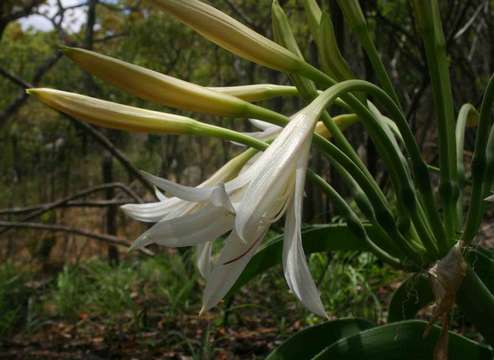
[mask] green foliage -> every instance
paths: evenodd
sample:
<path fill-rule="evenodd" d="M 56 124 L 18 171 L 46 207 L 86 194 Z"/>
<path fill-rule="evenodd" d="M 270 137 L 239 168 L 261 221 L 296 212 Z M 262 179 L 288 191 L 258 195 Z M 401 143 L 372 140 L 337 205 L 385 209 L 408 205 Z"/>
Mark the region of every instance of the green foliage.
<path fill-rule="evenodd" d="M 388 285 L 397 280 L 397 274 L 389 267 L 382 264 L 373 256 L 369 254 L 351 253 L 338 253 L 331 255 L 314 254 L 310 261 L 313 265 L 316 260 L 320 265 L 313 273 L 319 281 L 322 299 L 329 313 L 343 317 L 358 317 L 377 322 L 383 321 L 385 310 L 382 305 L 384 301 L 382 292 Z"/>
<path fill-rule="evenodd" d="M 357 334 L 362 331 L 373 327 L 373 325 L 365 320 L 355 319 L 341 319 L 327 322 L 307 328 L 292 336 L 284 342 L 269 355 L 265 360 L 286 360 L 309 359 L 316 355 L 330 344 L 337 341 L 342 338 L 348 337 Z"/>
<path fill-rule="evenodd" d="M 412 320 L 400 322 L 365 330 L 358 334 L 344 338 L 329 346 L 317 356 L 313 360 L 332 359 L 366 359 L 371 360 L 375 359 L 396 360 L 406 359 L 415 360 L 432 360 L 435 348 L 441 331 L 439 327 L 434 326 L 425 338 L 423 334 L 427 326 L 427 322 Z M 492 358 L 493 353 L 491 349 L 456 334 L 450 332 L 447 347 L 448 359 L 455 360 L 469 359 L 488 360 Z"/>
<path fill-rule="evenodd" d="M 304 330 L 291 337 L 269 355 L 268 360 L 313 359 L 381 359 L 398 360 L 402 359 L 425 360 L 433 359 L 433 355 L 440 332 L 439 327 L 433 327 L 427 336 L 422 336 L 427 327 L 427 323 L 422 321 L 404 321 L 387 325 L 374 327 L 368 322 L 356 319 L 346 319 L 330 321 Z M 450 332 L 448 346 L 449 359 L 472 359 L 487 360 L 492 358 L 493 350 L 459 335 Z"/>
<path fill-rule="evenodd" d="M 85 305 L 85 294 L 87 294 L 90 288 L 90 284 L 81 274 L 78 268 L 66 265 L 56 278 L 55 287 L 53 293 L 53 301 L 57 310 L 57 313 L 64 317 L 73 318 L 77 317 L 81 308 Z"/>
<path fill-rule="evenodd" d="M 197 284 L 197 276 L 188 276 L 189 270 L 179 257 L 173 257 L 157 256 L 138 263 L 126 262 L 114 267 L 101 260 L 94 260 L 82 265 L 65 266 L 63 271 L 58 274 L 51 298 L 56 308 L 56 313 L 66 317 L 75 318 L 86 312 L 112 322 L 119 318 L 123 313 L 131 312 L 137 318 L 142 306 L 146 308 L 156 303 L 165 311 L 173 314 L 184 310 L 197 299 L 194 295 Z M 142 299 L 151 304 L 141 304 Z"/>
<path fill-rule="evenodd" d="M 26 282 L 29 278 L 28 274 L 20 271 L 12 263 L 5 263 L 0 266 L 0 337 L 8 336 L 15 328 L 21 325 L 25 325 L 28 317 L 29 303 L 33 291 L 26 286 Z"/>
<path fill-rule="evenodd" d="M 430 304 L 434 300 L 429 280 L 423 274 L 418 274 L 412 276 L 401 284 L 399 288 L 394 293 L 389 307 L 388 322 L 394 322 L 403 320 L 412 319 L 416 316 L 419 310 Z"/>
<path fill-rule="evenodd" d="M 362 239 L 356 238 L 348 229 L 346 225 L 317 225 L 308 227 L 302 231 L 302 235 L 306 254 L 310 254 L 315 252 L 334 251 L 350 251 L 366 249 L 366 245 L 362 243 Z M 267 270 L 271 267 L 280 263 L 283 241 L 283 236 L 279 235 L 268 242 L 266 246 L 257 252 L 230 291 L 230 295 L 234 293 L 253 278 L 259 275 Z"/>

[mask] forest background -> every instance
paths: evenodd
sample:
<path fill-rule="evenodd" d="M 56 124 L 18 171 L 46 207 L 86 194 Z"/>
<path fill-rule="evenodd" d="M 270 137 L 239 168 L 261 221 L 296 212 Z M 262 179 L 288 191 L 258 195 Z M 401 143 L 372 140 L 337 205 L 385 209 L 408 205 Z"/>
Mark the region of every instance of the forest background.
<path fill-rule="evenodd" d="M 150 201 L 154 198 L 149 185 L 138 173 L 142 170 L 185 184 L 195 185 L 208 176 L 240 150 L 236 145 L 210 138 L 133 134 L 96 128 L 59 114 L 28 97 L 24 90 L 36 85 L 77 92 L 135 106 L 184 114 L 200 120 L 245 131 L 253 131 L 246 119 L 226 119 L 181 112 L 139 100 L 86 74 L 61 54 L 61 45 L 83 47 L 205 86 L 228 86 L 259 83 L 290 84 L 286 76 L 238 58 L 206 41 L 170 17 L 137 0 L 2 0 L 0 4 L 0 331 L 0 356 L 56 356 L 61 358 L 154 356 L 169 358 L 253 358 L 265 356 L 270 349 L 292 333 L 319 320 L 302 309 L 287 290 L 278 267 L 251 284 L 205 317 L 197 317 L 203 280 L 196 274 L 192 252 L 153 248 L 154 256 L 142 253 L 127 254 L 126 248 L 145 227 L 125 217 L 118 207 L 124 203 Z M 437 135 L 433 126 L 434 111 L 423 49 L 412 20 L 408 0 L 366 0 L 361 2 L 373 30 L 375 41 L 403 101 L 410 124 L 429 163 L 437 165 Z M 488 76 L 494 72 L 494 2 L 490 0 L 442 0 L 441 4 L 456 105 L 469 102 L 478 107 Z M 356 253 L 340 254 L 313 254 L 309 262 L 331 316 L 355 316 L 382 322 L 391 291 L 404 279 L 371 256 Z M 271 0 L 215 0 L 209 2 L 271 39 Z M 330 8 L 339 45 L 352 70 L 362 78 L 375 81 L 371 67 L 333 0 L 322 0 L 320 6 Z M 279 1 L 289 16 L 307 60 L 317 65 L 318 55 L 301 6 L 294 0 Z M 389 184 L 373 145 L 359 124 L 346 132 L 384 189 Z M 308 185 L 304 214 L 306 222 L 339 221 L 326 197 Z M 310 166 L 326 177 L 343 195 L 345 190 L 338 177 L 332 177 L 329 165 L 314 153 Z M 303 106 L 297 98 L 269 100 L 264 105 L 289 115 Z M 459 313 L 454 324 L 461 333 L 476 337 Z M 467 132 L 465 157 L 470 160 L 473 143 L 473 129 Z M 481 236 L 488 246 L 493 233 L 487 221 Z"/>

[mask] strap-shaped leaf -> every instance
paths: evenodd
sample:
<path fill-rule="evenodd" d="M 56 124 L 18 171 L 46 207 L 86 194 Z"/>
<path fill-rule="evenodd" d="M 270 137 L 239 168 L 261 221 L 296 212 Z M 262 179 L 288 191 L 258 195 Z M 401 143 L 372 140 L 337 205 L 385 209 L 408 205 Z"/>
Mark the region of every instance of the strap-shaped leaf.
<path fill-rule="evenodd" d="M 490 345 L 494 347 L 494 327 L 492 321 L 494 317 L 494 294 L 489 290 L 485 284 L 472 268 L 469 265 L 466 275 L 456 296 L 456 300 L 459 307 L 468 319 L 473 322 L 476 328 Z"/>
<path fill-rule="evenodd" d="M 433 327 L 429 335 L 424 338 L 423 334 L 427 324 L 423 321 L 413 320 L 394 323 L 369 329 L 352 336 L 342 339 L 331 345 L 312 359 L 317 360 L 329 359 L 346 360 L 357 359 L 374 360 L 432 360 L 435 347 L 441 331 L 439 327 Z M 493 353 L 491 349 L 485 346 L 454 333 L 450 332 L 448 346 L 449 360 L 492 360 Z"/>
<path fill-rule="evenodd" d="M 494 250 L 481 248 L 477 248 L 472 250 L 467 253 L 466 257 L 469 263 L 475 272 L 492 294 L 494 294 Z"/>
<path fill-rule="evenodd" d="M 393 294 L 389 308 L 388 318 L 388 322 L 395 322 L 414 318 L 418 311 L 430 303 L 434 300 L 430 284 L 426 276 L 419 274 L 415 274 L 402 283 L 398 289 Z"/>
<path fill-rule="evenodd" d="M 304 250 L 306 254 L 328 251 L 365 251 L 369 250 L 363 239 L 356 238 L 346 225 L 332 225 L 315 225 L 302 230 L 302 237 Z M 281 262 L 282 258 L 283 235 L 280 235 L 259 251 L 251 260 L 227 296 L 230 296 L 253 278 Z M 372 232 L 372 227 L 366 227 L 367 232 Z"/>
<path fill-rule="evenodd" d="M 269 355 L 265 360 L 292 360 L 309 359 L 316 355 L 322 350 L 330 344 L 339 340 L 342 338 L 354 335 L 373 327 L 372 323 L 359 319 L 339 319 L 310 327 L 303 330 L 292 336 L 284 342 Z"/>
<path fill-rule="evenodd" d="M 414 318 L 418 311 L 429 304 L 434 300 L 430 284 L 426 276 L 422 274 L 415 274 L 405 281 L 400 286 L 393 294 L 389 308 L 388 322 L 395 322 Z M 471 250 L 466 253 L 466 259 L 487 288 L 494 294 L 494 251 L 487 249 L 477 248 Z"/>

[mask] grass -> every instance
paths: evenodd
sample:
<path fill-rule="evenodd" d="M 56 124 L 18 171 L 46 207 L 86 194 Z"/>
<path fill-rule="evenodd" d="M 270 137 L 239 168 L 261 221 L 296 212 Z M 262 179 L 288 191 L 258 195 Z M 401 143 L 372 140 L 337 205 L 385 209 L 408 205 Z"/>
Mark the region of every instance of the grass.
<path fill-rule="evenodd" d="M 148 357 L 161 356 L 165 353 L 185 355 L 197 359 L 212 359 L 231 354 L 244 354 L 246 358 L 262 358 L 278 342 L 303 327 L 321 321 L 305 310 L 289 292 L 282 275 L 282 269 L 277 267 L 259 277 L 238 292 L 231 303 L 221 304 L 204 317 L 198 318 L 204 281 L 196 272 L 189 250 L 181 253 L 171 252 L 150 258 L 130 257 L 117 266 L 112 266 L 97 258 L 66 266 L 56 274 L 41 274 L 9 264 L 0 265 L 0 329 L 2 336 L 49 343 L 66 349 L 67 342 L 84 343 L 93 350 L 105 346 L 105 352 L 122 355 L 145 350 Z M 375 321 L 381 321 L 387 294 L 381 292 L 385 285 L 397 280 L 388 268 L 383 266 L 371 256 L 352 254 L 334 255 L 317 253 L 310 258 L 311 269 L 320 286 L 324 303 L 330 315 L 363 317 Z M 44 337 L 51 333 L 49 341 Z"/>

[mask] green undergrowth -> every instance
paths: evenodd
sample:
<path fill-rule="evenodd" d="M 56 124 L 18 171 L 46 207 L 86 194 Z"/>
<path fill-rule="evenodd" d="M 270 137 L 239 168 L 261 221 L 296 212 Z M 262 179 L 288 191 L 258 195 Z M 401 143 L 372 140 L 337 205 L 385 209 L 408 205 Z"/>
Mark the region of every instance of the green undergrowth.
<path fill-rule="evenodd" d="M 84 260 L 76 264 L 67 264 L 59 272 L 47 274 L 40 271 L 7 263 L 0 266 L 0 335 L 5 338 L 18 334 L 38 334 L 48 324 L 60 322 L 91 330 L 91 326 L 104 326 L 108 329 L 118 329 L 135 333 L 166 329 L 170 346 L 180 344 L 191 351 L 203 351 L 210 332 L 217 334 L 220 328 L 243 329 L 266 327 L 272 329 L 277 339 L 285 338 L 298 328 L 322 321 L 306 311 L 289 291 L 285 283 L 281 267 L 276 267 L 256 278 L 238 291 L 232 299 L 221 304 L 204 317 L 198 318 L 204 281 L 195 269 L 191 252 L 187 250 L 151 257 L 131 256 L 115 266 L 111 266 L 103 259 Z M 320 287 L 328 313 L 332 317 L 363 317 L 379 323 L 385 315 L 382 311 L 391 294 L 384 290 L 391 283 L 399 280 L 396 274 L 371 256 L 349 253 L 345 254 L 317 254 L 310 257 L 311 270 Z M 197 341 L 183 341 L 191 338 L 187 324 L 201 328 L 204 321 L 206 327 Z M 220 347 L 227 338 L 217 337 L 214 342 Z"/>

